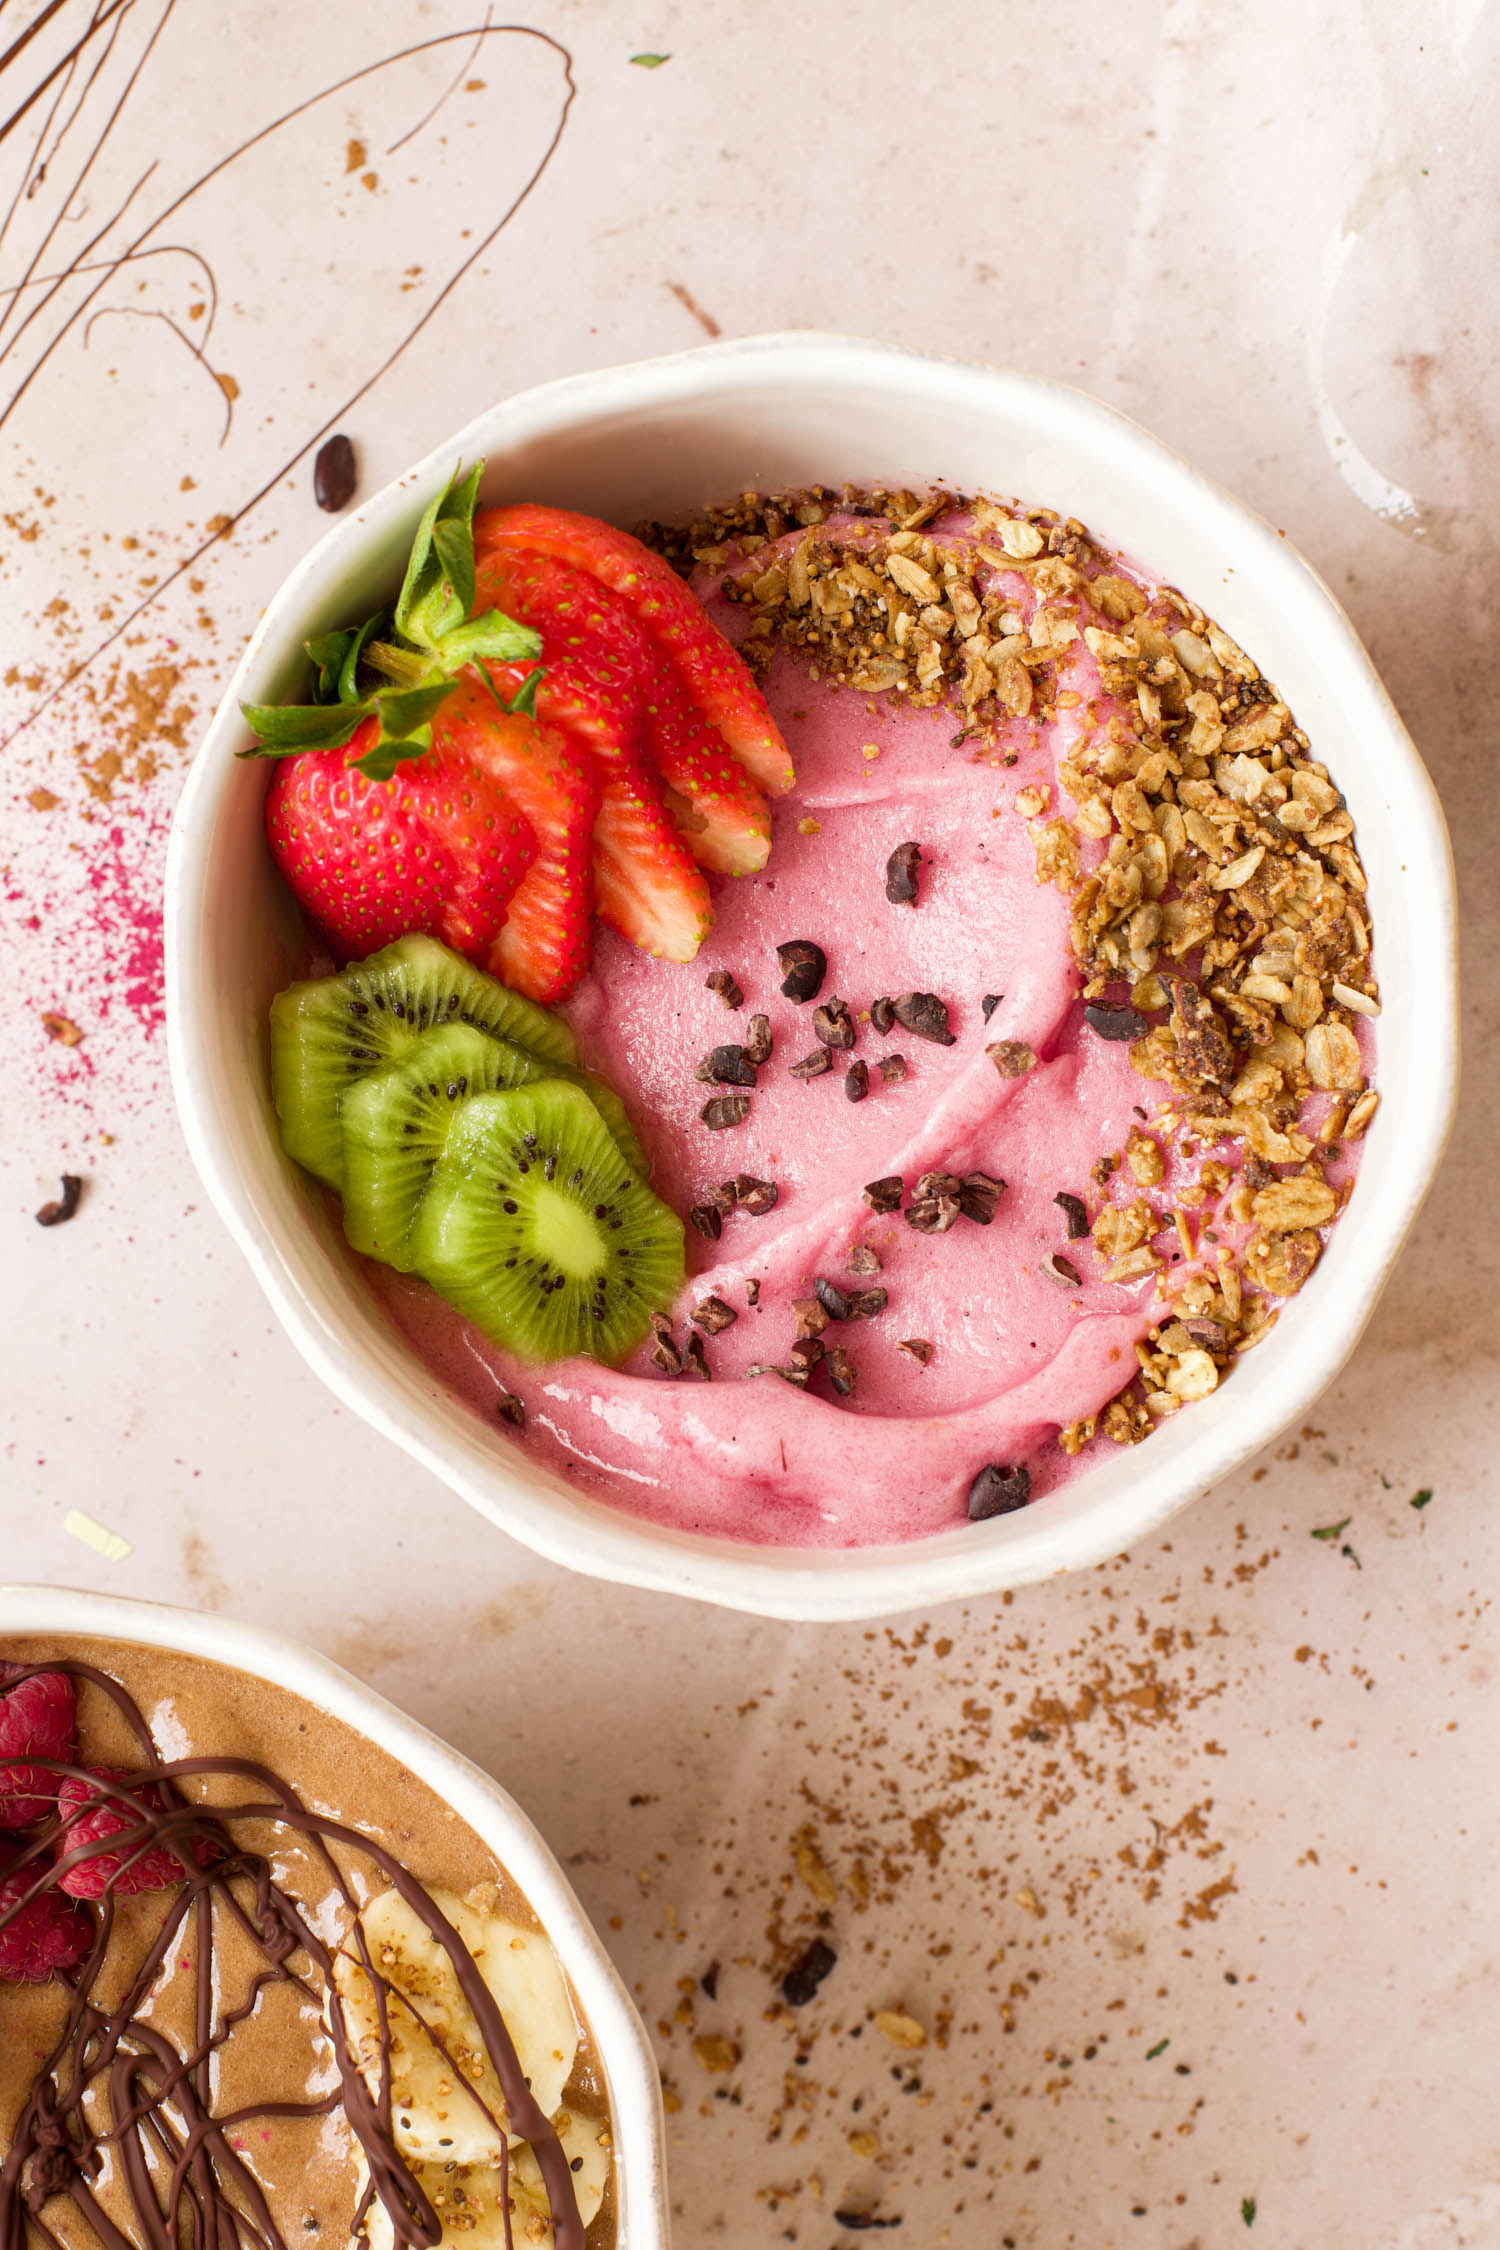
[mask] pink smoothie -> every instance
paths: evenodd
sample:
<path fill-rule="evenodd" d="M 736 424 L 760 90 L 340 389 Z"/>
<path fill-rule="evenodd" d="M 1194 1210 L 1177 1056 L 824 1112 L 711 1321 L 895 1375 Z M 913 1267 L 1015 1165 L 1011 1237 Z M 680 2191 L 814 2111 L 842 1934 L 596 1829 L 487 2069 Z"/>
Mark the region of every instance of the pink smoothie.
<path fill-rule="evenodd" d="M 1105 1041 L 1085 1026 L 1063 891 L 1038 881 L 1026 787 L 1050 790 L 1047 813 L 1070 812 L 1055 770 L 1078 728 L 1117 711 L 1081 638 L 1059 656 L 1055 717 L 1009 721 L 992 739 L 954 743 L 956 714 L 820 683 L 792 656 L 776 654 L 763 685 L 798 769 L 795 790 L 775 808 L 774 851 L 760 876 L 716 882 L 716 925 L 693 964 L 654 960 L 597 928 L 592 972 L 567 1007 L 585 1060 L 624 1094 L 653 1163 L 653 1188 L 682 1215 L 737 1172 L 775 1182 L 779 1198 L 766 1216 L 730 1212 L 717 1242 L 688 1230 L 689 1280 L 674 1315 L 681 1344 L 692 1308 L 713 1292 L 738 1318 L 706 1343 L 713 1381 L 664 1376 L 643 1349 L 616 1371 L 582 1359 L 535 1369 L 512 1361 L 415 1281 L 373 1268 L 370 1279 L 401 1329 L 458 1397 L 490 1420 L 505 1390 L 525 1401 L 524 1450 L 623 1508 L 678 1528 L 752 1542 L 847 1546 L 918 1539 L 963 1521 L 970 1484 L 986 1463 L 1028 1466 L 1034 1500 L 1088 1469 L 1103 1440 L 1070 1458 L 1055 1443 L 1060 1426 L 1097 1413 L 1135 1373 L 1134 1345 L 1162 1313 L 1155 1276 L 1111 1286 L 1089 1241 L 1070 1245 L 1058 1194 L 1128 1203 L 1141 1192 L 1125 1171 L 1101 1191 L 1090 1171 L 1167 1097 L 1131 1069 L 1128 1043 Z M 878 1284 L 889 1298 L 879 1315 L 829 1328 L 858 1368 L 852 1395 L 836 1397 L 823 1367 L 805 1391 L 750 1367 L 785 1362 L 797 1329 L 792 1305 L 824 1277 L 846 1291 Z M 924 1171 L 986 1172 L 1007 1182 L 993 1221 L 926 1235 L 869 1209 L 863 1184 L 899 1173 L 909 1188 Z M 741 1126 L 713 1132 L 699 1118 L 710 1093 L 694 1068 L 715 1044 L 745 1040 L 752 1012 L 768 1015 L 774 1044 Z M 956 1043 L 946 1047 L 868 1021 L 872 1001 L 916 989 L 945 1000 Z M 857 1044 L 823 1076 L 798 1081 L 788 1066 L 816 1049 L 813 1007 L 838 995 L 856 1017 Z M 777 944 L 812 938 L 828 956 L 818 1001 L 799 1006 L 781 996 Z M 910 840 L 922 848 L 918 904 L 890 904 L 884 887 L 888 855 Z M 986 1048 L 1023 1041 L 1039 1060 L 1023 1077 L 1002 1077 Z M 737 639 L 745 614 L 708 582 L 709 611 Z M 704 980 L 724 968 L 744 990 L 744 1007 L 728 1011 Z M 857 1056 L 870 1066 L 868 1098 L 846 1098 L 844 1069 Z M 1154 1238 L 1170 1270 L 1188 1255 L 1170 1229 Z M 878 1275 L 848 1272 L 854 1245 L 879 1255 Z M 1034 597 L 1015 573 L 1006 588 L 1024 617 Z M 1083 1277 L 1076 1287 L 1047 1269 L 1060 1252 Z M 907 1078 L 887 1084 L 877 1062 L 903 1055 Z M 896 1347 L 906 1338 L 932 1345 L 926 1366 Z M 1165 1193 L 1192 1175 L 1170 1157 Z"/>

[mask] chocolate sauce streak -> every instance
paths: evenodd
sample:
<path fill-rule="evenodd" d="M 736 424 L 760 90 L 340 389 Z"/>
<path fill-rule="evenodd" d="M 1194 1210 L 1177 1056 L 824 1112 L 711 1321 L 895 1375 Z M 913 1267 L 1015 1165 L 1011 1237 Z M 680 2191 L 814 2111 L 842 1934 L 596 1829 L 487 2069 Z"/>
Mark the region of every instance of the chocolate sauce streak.
<path fill-rule="evenodd" d="M 355 1899 L 331 1846 L 356 1854 L 384 1875 L 446 1953 L 504 2095 L 510 2131 L 533 2147 L 551 2206 L 556 2250 L 586 2250 L 567 2153 L 530 2091 L 497 2001 L 453 1926 L 403 1863 L 366 1834 L 309 1809 L 285 1781 L 252 1760 L 204 1756 L 164 1762 L 140 1708 L 117 1680 L 82 1662 L 50 1658 L 14 1675 L 61 1671 L 109 1696 L 140 1747 L 141 1772 L 124 1781 L 103 1783 L 83 1766 L 30 1756 L 28 1766 L 62 1777 L 82 1777 L 130 1823 L 94 1841 L 59 1850 L 66 1822 L 52 1818 L 25 1844 L 10 1873 L 33 1866 L 37 1879 L 0 1925 L 93 1857 L 119 1855 L 110 1885 L 146 1853 L 166 1848 L 181 1867 L 181 1886 L 163 1894 L 163 1921 L 127 1991 L 111 2004 L 98 1998 L 114 1933 L 115 1905 L 108 1889 L 98 1902 L 95 1943 L 75 1970 L 56 1972 L 71 1994 L 64 2029 L 36 2075 L 0 2167 L 0 2250 L 28 2250 L 28 2225 L 51 2250 L 63 2247 L 40 2213 L 49 2198 L 66 2194 L 106 2250 L 291 2250 L 232 2136 L 258 2118 L 316 2118 L 341 2108 L 367 2159 L 370 2174 L 355 2229 L 377 2199 L 388 2213 L 398 2250 L 432 2250 L 443 2234 L 438 2213 L 397 2150 L 392 2124 L 392 1986 L 370 1958 Z M 292 1984 L 324 2013 L 341 2087 L 321 2100 L 265 2102 L 219 2115 L 213 2109 L 213 2058 L 271 1985 Z M 236 1822 L 269 1822 L 305 1841 L 351 1914 L 348 1938 L 375 1997 L 381 2051 L 373 2089 L 355 2058 L 334 1976 L 334 1953 L 312 1927 L 297 1899 L 275 1881 L 268 1858 L 235 1842 Z M 195 2002 L 193 2044 L 183 2052 L 142 2014 L 179 1935 L 190 1923 Z M 221 1996 L 216 1927 L 221 1916 L 241 1930 L 267 1962 L 233 2006 Z M 99 2202 L 93 2186 L 110 2154 L 134 2214 L 135 2234 L 123 2234 Z M 232 1778 L 256 1793 L 208 1809 L 185 1796 L 178 1783 L 196 1775 Z M 454 2059 L 411 1998 L 397 1997 L 459 2076 Z M 513 2250 L 507 2151 L 501 2157 L 506 2250 Z M 498 2136 L 502 2123 L 469 2088 Z"/>
<path fill-rule="evenodd" d="M 459 46 L 466 60 L 439 98 L 395 148 L 424 129 L 491 39 L 524 38 L 550 50 L 561 64 L 564 91 L 550 139 L 532 171 L 507 206 L 473 229 L 472 247 L 369 375 L 228 518 L 209 533 L 19 720 L 3 741 L 21 734 L 221 539 L 227 537 L 308 454 L 341 425 L 422 332 L 539 186 L 561 143 L 577 91 L 571 51 L 559 39 L 528 24 L 493 24 L 489 9 L 481 23 L 419 41 L 381 56 L 300 100 L 226 153 L 152 215 L 117 252 L 97 259 L 92 255 L 141 192 L 155 167 L 149 167 L 99 229 L 55 273 L 39 274 L 44 255 L 133 94 L 176 3 L 167 1 L 119 95 L 24 271 L 0 289 L 0 428 L 73 328 L 95 317 L 95 300 L 124 267 L 153 256 L 180 253 L 206 265 L 191 244 L 151 244 L 149 240 L 209 182 L 292 119 L 330 97 L 419 54 Z M 137 0 L 97 0 L 72 48 L 0 121 L 0 144 L 14 131 L 55 80 L 59 88 L 43 122 L 24 180 L 0 224 L 0 246 L 20 200 L 39 188 L 80 103 L 47 142 L 72 74 L 88 62 L 84 93 L 100 75 Z M 25 333 L 62 291 L 83 274 L 98 274 L 13 383 L 6 369 Z M 61 0 L 53 0 L 42 18 L 0 55 L 0 104 L 9 92 L 4 80 L 41 24 L 59 12 Z M 180 338 L 211 373 L 207 349 L 219 298 L 215 282 L 201 336 Z M 32 285 L 43 291 L 14 329 L 6 326 Z"/>

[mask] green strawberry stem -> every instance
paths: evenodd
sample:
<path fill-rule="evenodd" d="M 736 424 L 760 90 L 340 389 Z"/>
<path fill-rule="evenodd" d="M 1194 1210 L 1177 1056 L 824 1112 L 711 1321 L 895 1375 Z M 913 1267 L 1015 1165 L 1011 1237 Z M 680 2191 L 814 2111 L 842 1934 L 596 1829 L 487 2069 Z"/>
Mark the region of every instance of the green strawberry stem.
<path fill-rule="evenodd" d="M 385 608 L 359 626 L 318 636 L 304 644 L 316 673 L 313 704 L 240 705 L 258 742 L 237 756 L 277 758 L 344 747 L 367 718 L 379 721 L 374 743 L 353 763 L 372 779 L 389 779 L 399 764 L 423 756 L 431 747 L 431 718 L 470 666 L 504 711 L 532 713 L 542 668 L 533 671 L 509 704 L 495 688 L 487 664 L 509 664 L 541 655 L 540 634 L 495 608 L 471 618 L 476 585 L 472 523 L 484 462 L 477 463 L 464 475 L 460 466 L 419 522 L 394 612 Z M 360 670 L 376 673 L 386 685 L 361 693 Z"/>
<path fill-rule="evenodd" d="M 425 684 L 433 674 L 432 658 L 426 654 L 390 641 L 369 641 L 363 651 L 363 661 L 389 681 L 408 686 Z"/>

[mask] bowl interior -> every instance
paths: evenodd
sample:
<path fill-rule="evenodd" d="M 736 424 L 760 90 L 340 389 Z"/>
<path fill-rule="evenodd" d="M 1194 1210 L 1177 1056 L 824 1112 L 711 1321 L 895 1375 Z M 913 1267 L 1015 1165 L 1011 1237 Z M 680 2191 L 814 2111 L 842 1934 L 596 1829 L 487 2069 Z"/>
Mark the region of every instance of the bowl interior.
<path fill-rule="evenodd" d="M 1019 1582 L 1115 1553 L 1202 1491 L 1307 1407 L 1353 1346 L 1436 1165 L 1452 1109 L 1456 1063 L 1452 877 L 1446 835 L 1427 776 L 1347 621 L 1327 590 L 1282 538 L 1122 416 L 1056 384 L 836 339 L 787 336 L 554 383 L 500 406 L 329 535 L 289 579 L 268 611 L 196 761 L 174 833 L 167 906 L 173 1073 L 190 1144 L 208 1187 L 302 1350 L 341 1396 L 508 1529 L 552 1557 L 602 1575 L 790 1616 L 863 1616 Z M 280 1156 L 269 1099 L 264 1024 L 269 997 L 297 971 L 298 920 L 261 840 L 265 767 L 236 763 L 238 697 L 273 700 L 296 683 L 304 638 L 370 608 L 397 580 L 414 517 L 459 458 L 488 457 L 485 498 L 540 497 L 631 524 L 646 516 L 679 516 L 749 486 L 946 483 L 1052 505 L 1197 601 L 1258 659 L 1349 800 L 1368 877 L 1385 1006 L 1379 1027 L 1381 1100 L 1350 1209 L 1312 1280 L 1223 1389 L 1033 1509 L 903 1548 L 824 1552 L 739 1546 L 637 1522 L 523 1460 L 432 1380 L 366 1293 L 319 1191 Z"/>

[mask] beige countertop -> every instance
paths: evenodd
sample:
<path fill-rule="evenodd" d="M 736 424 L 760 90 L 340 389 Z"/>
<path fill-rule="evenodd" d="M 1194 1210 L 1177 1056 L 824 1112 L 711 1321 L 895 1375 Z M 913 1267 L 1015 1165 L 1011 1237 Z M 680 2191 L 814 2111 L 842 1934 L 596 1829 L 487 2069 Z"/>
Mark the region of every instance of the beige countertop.
<path fill-rule="evenodd" d="M 322 1647 L 501 1775 L 552 1839 L 641 2002 L 666 2080 L 679 2241 L 833 2249 L 843 2209 L 899 2220 L 906 2250 L 1219 2250 L 1245 2236 L 1290 2250 L 1494 2250 L 1500 2235 L 1500 2136 L 1494 2106 L 1495 1669 L 1497 1220 L 1473 1180 L 1494 1132 L 1498 821 L 1491 698 L 1500 301 L 1494 275 L 1496 15 L 1479 1 L 1330 0 L 1322 9 L 1163 0 L 1064 12 L 991 5 L 940 17 L 881 1 L 542 1 L 519 32 L 450 0 L 216 9 L 210 0 L 127 0 L 0 140 L 0 763 L 3 929 L 18 982 L 0 1146 L 4 1209 L 3 1574 L 157 1595 L 272 1621 Z M 889 337 L 1070 379 L 1127 409 L 1287 531 L 1350 609 L 1442 790 L 1465 891 L 1469 1080 L 1449 1159 L 1369 1332 L 1309 1425 L 1118 1563 L 1005 1600 L 869 1628 L 785 1628 L 603 1588 L 536 1562 L 336 1406 L 282 1338 L 187 1164 L 166 1087 L 157 903 L 168 819 L 191 747 L 265 598 L 319 532 L 306 442 L 336 412 L 368 493 L 497 396 L 553 375 L 764 329 L 803 325 Z M 21 106 L 88 22 L 70 3 L 0 70 L 0 116 Z M 821 1930 L 840 1958 L 813 2005 L 775 2014 L 786 1950 Z M 70 1226 L 32 1225 L 64 1169 L 87 1180 Z M 64 1530 L 80 1508 L 131 1544 L 112 1562 Z M 909 2013 L 926 2044 L 892 2045 L 875 2012 Z M 13 42 L 44 10 L 27 0 L 0 29 Z"/>

